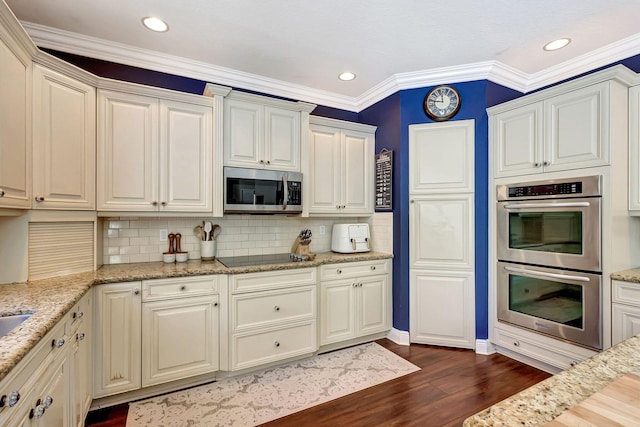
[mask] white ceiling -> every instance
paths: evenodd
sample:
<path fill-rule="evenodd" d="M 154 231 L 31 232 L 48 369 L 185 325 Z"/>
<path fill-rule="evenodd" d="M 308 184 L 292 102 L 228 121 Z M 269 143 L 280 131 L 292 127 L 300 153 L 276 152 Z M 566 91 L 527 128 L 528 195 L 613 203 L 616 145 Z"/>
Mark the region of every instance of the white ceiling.
<path fill-rule="evenodd" d="M 486 78 L 522 91 L 527 91 L 640 52 L 640 4 L 638 0 L 465 0 L 443 1 L 410 0 L 14 0 L 5 0 L 39 46 L 170 72 L 213 82 L 262 91 L 356 111 L 397 89 Z M 170 32 L 154 33 L 141 26 L 141 17 L 157 15 L 169 23 Z M 568 47 L 554 52 L 542 51 L 543 44 L 559 37 L 570 37 L 573 41 Z M 336 76 L 347 69 L 358 76 L 353 82 L 341 82 Z"/>

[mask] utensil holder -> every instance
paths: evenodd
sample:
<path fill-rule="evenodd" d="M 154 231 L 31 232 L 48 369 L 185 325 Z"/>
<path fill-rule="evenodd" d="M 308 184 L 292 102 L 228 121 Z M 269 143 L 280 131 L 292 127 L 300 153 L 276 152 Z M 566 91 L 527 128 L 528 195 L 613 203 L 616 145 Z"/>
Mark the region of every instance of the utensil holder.
<path fill-rule="evenodd" d="M 211 260 L 215 259 L 217 246 L 217 241 L 213 240 L 208 241 L 200 241 L 200 254 L 201 260 Z"/>

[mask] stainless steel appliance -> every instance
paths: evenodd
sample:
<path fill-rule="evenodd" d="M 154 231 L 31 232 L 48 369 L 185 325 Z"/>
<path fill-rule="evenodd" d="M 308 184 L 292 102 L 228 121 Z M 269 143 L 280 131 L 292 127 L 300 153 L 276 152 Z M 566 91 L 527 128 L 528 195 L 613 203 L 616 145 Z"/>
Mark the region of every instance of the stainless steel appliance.
<path fill-rule="evenodd" d="M 250 213 L 269 214 L 278 213 L 293 214 L 302 212 L 302 174 L 297 172 L 280 171 L 224 167 L 224 213 Z"/>
<path fill-rule="evenodd" d="M 601 176 L 589 176 L 587 177 L 503 185 L 497 186 L 497 255 L 498 259 L 497 284 L 497 298 L 498 320 L 597 349 L 602 349 L 601 316 L 602 259 L 601 254 Z"/>
<path fill-rule="evenodd" d="M 272 264 L 286 264 L 294 262 L 302 262 L 299 258 L 291 257 L 291 254 L 287 253 L 283 253 L 281 254 L 253 255 L 249 256 L 221 257 L 223 258 L 218 257 L 217 260 L 227 267 L 231 268 L 236 267 L 258 266 Z"/>

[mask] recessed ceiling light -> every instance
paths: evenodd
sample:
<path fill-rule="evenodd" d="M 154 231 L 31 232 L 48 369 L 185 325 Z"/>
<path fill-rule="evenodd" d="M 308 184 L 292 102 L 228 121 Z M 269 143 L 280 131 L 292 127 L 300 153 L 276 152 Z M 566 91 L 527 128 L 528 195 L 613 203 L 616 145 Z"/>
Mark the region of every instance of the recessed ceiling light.
<path fill-rule="evenodd" d="M 346 81 L 351 81 L 351 80 L 355 79 L 356 75 L 354 73 L 350 72 L 343 72 L 337 77 L 341 80 Z"/>
<path fill-rule="evenodd" d="M 570 43 L 572 39 L 568 38 L 560 38 L 546 44 L 543 48 L 544 50 L 549 51 L 557 50 L 564 47 Z"/>
<path fill-rule="evenodd" d="M 168 31 L 169 28 L 167 23 L 162 20 L 162 19 L 154 17 L 148 17 L 141 19 L 144 26 L 153 31 L 159 32 L 163 32 Z"/>

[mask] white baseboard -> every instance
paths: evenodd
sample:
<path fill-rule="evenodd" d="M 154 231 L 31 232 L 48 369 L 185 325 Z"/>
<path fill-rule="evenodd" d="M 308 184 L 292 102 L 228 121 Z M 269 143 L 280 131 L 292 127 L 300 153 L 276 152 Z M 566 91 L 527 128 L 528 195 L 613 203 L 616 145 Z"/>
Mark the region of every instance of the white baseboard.
<path fill-rule="evenodd" d="M 475 348 L 475 352 L 479 354 L 487 355 L 492 354 L 497 352 L 496 347 L 487 339 L 477 339 L 476 341 Z"/>
<path fill-rule="evenodd" d="M 393 328 L 388 332 L 387 337 L 388 339 L 400 345 L 410 345 L 410 337 L 408 331 L 403 331 Z"/>

